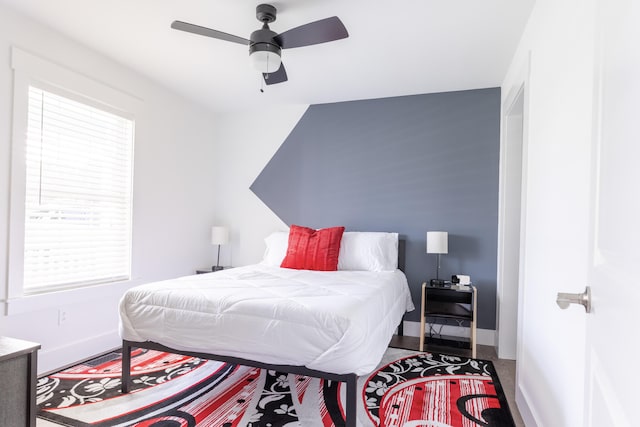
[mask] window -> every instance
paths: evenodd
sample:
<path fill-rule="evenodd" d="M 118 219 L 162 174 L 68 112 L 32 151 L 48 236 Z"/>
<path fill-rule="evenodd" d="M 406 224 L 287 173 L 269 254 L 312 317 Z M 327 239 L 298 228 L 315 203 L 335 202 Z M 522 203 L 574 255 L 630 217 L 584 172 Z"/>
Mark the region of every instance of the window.
<path fill-rule="evenodd" d="M 36 87 L 29 86 L 26 155 L 25 230 L 24 243 L 24 293 L 36 292 L 52 287 L 66 287 L 81 284 L 90 284 L 129 279 L 130 262 L 131 206 L 131 159 L 133 136 L 133 121 Z"/>
<path fill-rule="evenodd" d="M 14 126 L 12 164 L 9 282 L 9 298 L 95 284 L 129 280 L 131 271 L 132 183 L 134 128 L 133 116 L 123 105 L 133 105 L 128 96 L 81 75 L 14 48 L 12 52 L 12 64 L 15 71 L 14 90 Z"/>

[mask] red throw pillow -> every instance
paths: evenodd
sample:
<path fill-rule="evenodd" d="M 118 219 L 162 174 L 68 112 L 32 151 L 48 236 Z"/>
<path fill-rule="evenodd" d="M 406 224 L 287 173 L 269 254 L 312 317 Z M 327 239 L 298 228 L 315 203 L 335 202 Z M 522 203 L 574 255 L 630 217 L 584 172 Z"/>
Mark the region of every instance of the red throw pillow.
<path fill-rule="evenodd" d="M 337 266 L 341 240 L 346 227 L 334 227 L 316 230 L 309 228 L 295 225 L 291 225 L 289 235 L 287 253 L 281 265 L 284 268 L 326 271 L 337 271 Z"/>

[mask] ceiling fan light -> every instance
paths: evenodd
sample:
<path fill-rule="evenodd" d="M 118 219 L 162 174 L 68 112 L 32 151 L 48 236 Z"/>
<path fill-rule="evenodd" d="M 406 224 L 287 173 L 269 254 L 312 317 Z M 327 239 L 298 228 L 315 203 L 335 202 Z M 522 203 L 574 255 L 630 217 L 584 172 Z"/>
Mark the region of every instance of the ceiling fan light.
<path fill-rule="evenodd" d="M 276 48 L 276 49 L 271 45 L 266 44 L 262 46 L 258 45 L 251 46 L 250 53 L 250 58 L 255 69 L 262 73 L 271 73 L 275 72 L 279 69 L 281 64 L 280 49 Z M 264 47 L 268 45 L 268 49 Z"/>

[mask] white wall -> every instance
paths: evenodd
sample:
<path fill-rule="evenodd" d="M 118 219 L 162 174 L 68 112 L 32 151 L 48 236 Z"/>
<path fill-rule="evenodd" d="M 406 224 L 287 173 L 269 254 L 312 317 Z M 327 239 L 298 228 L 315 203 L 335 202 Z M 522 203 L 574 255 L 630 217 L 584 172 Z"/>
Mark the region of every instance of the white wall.
<path fill-rule="evenodd" d="M 593 76 L 593 0 L 538 0 L 503 85 L 503 111 L 507 96 L 524 81 L 526 85 L 525 100 L 525 150 L 524 169 L 526 177 L 524 213 L 525 220 L 519 313 L 519 340 L 517 357 L 516 399 L 527 426 L 582 426 L 584 328 L 585 314 L 580 307 L 560 311 L 555 302 L 557 292 L 582 292 L 586 284 L 588 238 L 590 165 Z M 527 66 L 530 57 L 530 70 L 523 76 L 522 69 Z"/>
<path fill-rule="evenodd" d="M 213 140 L 217 120 L 204 109 L 168 91 L 130 70 L 0 5 L 0 243 L 0 301 L 6 300 L 10 185 L 11 122 L 13 78 L 10 62 L 10 47 L 15 46 L 141 99 L 142 106 L 136 118 L 136 131 L 134 171 L 133 248 L 132 273 L 135 283 L 144 282 L 194 273 L 195 268 L 210 265 L 215 249 L 209 244 L 209 231 L 213 221 L 215 208 L 214 193 L 216 148 Z M 39 372 L 47 371 L 119 345 L 117 303 L 123 291 L 132 284 L 126 283 L 19 299 L 8 303 L 8 317 L 0 309 L 0 334 L 42 343 Z M 66 313 L 67 320 L 58 326 L 59 309 Z"/>
<path fill-rule="evenodd" d="M 273 213 L 249 188 L 300 119 L 309 106 L 303 105 L 275 106 L 267 109 L 220 115 L 214 138 L 216 142 L 216 154 L 214 160 L 216 175 L 214 190 L 216 205 L 216 222 L 230 227 L 230 244 L 222 248 L 220 261 L 222 265 L 240 266 L 259 262 L 262 258 L 265 248 L 263 239 L 273 231 L 287 230 L 288 226 Z"/>

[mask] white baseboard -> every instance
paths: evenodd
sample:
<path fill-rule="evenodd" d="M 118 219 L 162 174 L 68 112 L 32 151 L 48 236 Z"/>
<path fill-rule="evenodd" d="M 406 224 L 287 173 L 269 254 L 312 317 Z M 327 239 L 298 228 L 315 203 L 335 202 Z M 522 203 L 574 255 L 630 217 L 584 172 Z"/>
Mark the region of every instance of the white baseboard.
<path fill-rule="evenodd" d="M 67 343 L 61 346 L 51 349 L 38 351 L 38 374 L 50 373 L 59 369 L 81 361 L 109 350 L 121 346 L 122 341 L 116 329 L 112 331 L 85 339 Z"/>
<path fill-rule="evenodd" d="M 440 331 L 440 326 L 442 326 L 442 334 L 455 337 L 469 337 L 469 328 L 449 325 L 435 325 L 437 331 Z M 495 346 L 495 330 L 478 329 L 477 327 L 476 332 L 477 344 L 491 346 Z M 420 322 L 410 321 L 404 321 L 404 336 L 420 337 Z"/>
<path fill-rule="evenodd" d="M 529 404 L 530 398 L 529 400 L 528 394 L 524 388 L 516 385 L 515 395 L 515 399 L 518 411 L 519 411 L 522 419 L 526 426 L 531 427 L 536 427 L 539 425 L 536 421 L 537 418 L 534 413 L 531 406 Z"/>

